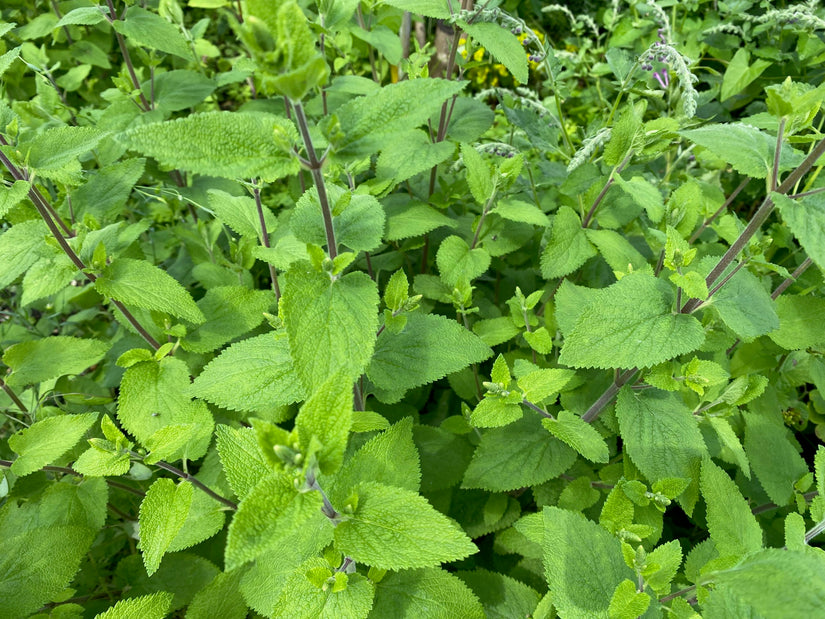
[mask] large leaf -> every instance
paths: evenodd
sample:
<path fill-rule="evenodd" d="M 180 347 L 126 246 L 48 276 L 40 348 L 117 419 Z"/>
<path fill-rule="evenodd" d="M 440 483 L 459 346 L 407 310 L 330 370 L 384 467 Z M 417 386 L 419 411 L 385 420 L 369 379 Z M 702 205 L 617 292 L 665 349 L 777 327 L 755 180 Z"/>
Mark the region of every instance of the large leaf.
<path fill-rule="evenodd" d="M 186 520 L 192 500 L 194 490 L 191 484 L 184 482 L 177 484 L 171 479 L 158 479 L 152 484 L 141 504 L 139 520 L 141 536 L 140 547 L 148 576 L 156 572 L 164 555 Z"/>
<path fill-rule="evenodd" d="M 208 112 L 188 116 L 171 121 L 141 125 L 121 134 L 120 139 L 128 148 L 154 158 L 164 166 L 222 178 L 261 178 L 265 181 L 272 181 L 299 172 L 298 160 L 287 150 L 297 139 L 297 133 L 291 122 L 273 115 L 257 113 Z"/>
<path fill-rule="evenodd" d="M 157 14 L 136 6 L 131 6 L 126 12 L 124 20 L 117 20 L 113 21 L 113 27 L 130 41 L 135 44 L 178 56 L 191 62 L 195 57 L 195 51 L 186 40 L 177 27 Z"/>
<path fill-rule="evenodd" d="M 333 374 L 341 370 L 354 379 L 362 373 L 372 354 L 378 323 L 377 312 L 379 297 L 375 282 L 362 272 L 350 273 L 334 281 L 326 274 L 311 270 L 306 263 L 300 263 L 286 274 L 286 284 L 281 303 L 281 316 L 285 324 L 296 372 L 310 391 L 320 386 Z"/>
<path fill-rule="evenodd" d="M 36 262 L 39 256 L 39 251 L 44 244 L 44 239 L 48 231 L 43 221 L 38 218 L 16 224 L 0 236 L 0 288 L 4 288 L 10 284 Z M 5 189 L 4 191 L 11 193 L 13 189 Z"/>
<path fill-rule="evenodd" d="M 521 42 L 514 34 L 497 23 L 489 22 L 483 22 L 474 24 L 463 23 L 462 27 L 475 41 L 491 53 L 496 60 L 505 66 L 515 79 L 525 85 L 528 80 L 528 71 L 527 54 Z"/>
<path fill-rule="evenodd" d="M 572 330 L 566 337 L 559 359 L 560 363 L 574 367 L 619 368 L 648 367 L 696 349 L 703 343 L 705 335 L 701 323 L 693 316 L 674 313 L 672 289 L 669 285 L 649 274 L 639 272 L 628 275 L 599 293 L 597 302 L 592 304 L 581 312 Z"/>
<path fill-rule="evenodd" d="M 702 463 L 701 480 L 701 492 L 707 504 L 707 521 L 710 535 L 721 557 L 734 556 L 739 557 L 762 548 L 762 531 L 748 504 L 735 484 L 722 469 L 708 459 Z"/>
<path fill-rule="evenodd" d="M 9 447 L 20 456 L 11 465 L 12 472 L 21 477 L 29 474 L 55 461 L 76 445 L 97 420 L 97 412 L 48 417 L 37 422 L 8 438 Z"/>
<path fill-rule="evenodd" d="M 274 298 L 270 291 L 252 290 L 244 286 L 222 286 L 209 289 L 204 296 L 197 302 L 197 306 L 206 318 L 205 322 L 189 329 L 181 344 L 184 349 L 200 353 L 212 351 L 229 341 L 246 333 L 264 321 L 264 313 L 274 302 Z"/>
<path fill-rule="evenodd" d="M 110 347 L 109 343 L 91 339 L 84 339 L 66 336 L 48 336 L 40 339 L 18 343 L 8 347 L 3 356 L 3 362 L 12 369 L 12 374 L 7 378 L 10 383 L 16 385 L 24 385 L 38 383 L 65 375 L 79 374 L 101 360 Z"/>
<path fill-rule="evenodd" d="M 780 210 L 783 219 L 813 262 L 821 269 L 825 270 L 825 197 L 820 193 L 796 200 L 794 200 L 782 194 L 772 193 L 771 197 Z"/>
<path fill-rule="evenodd" d="M 597 255 L 597 251 L 588 240 L 578 215 L 570 207 L 562 206 L 558 210 L 553 220 L 552 230 L 550 239 L 541 256 L 541 271 L 544 278 L 549 279 L 565 276 L 577 269 L 590 258 Z"/>
<path fill-rule="evenodd" d="M 417 619 L 423 617 L 430 617 L 440 619 L 483 619 L 485 615 L 479 600 L 463 582 L 451 573 L 439 568 L 420 568 L 389 573 L 377 584 L 374 606 L 369 619 L 382 619 L 389 616 L 398 619 Z"/>
<path fill-rule="evenodd" d="M 475 335 L 462 327 L 454 321 L 442 316 L 413 313 L 407 317 L 407 324 L 402 332 L 395 334 L 385 329 L 378 339 L 373 357 L 367 369 L 367 375 L 374 384 L 390 394 L 399 394 L 396 398 L 391 397 L 387 399 L 398 399 L 408 389 L 435 381 L 446 375 L 488 358 L 492 355 L 492 350 Z"/>

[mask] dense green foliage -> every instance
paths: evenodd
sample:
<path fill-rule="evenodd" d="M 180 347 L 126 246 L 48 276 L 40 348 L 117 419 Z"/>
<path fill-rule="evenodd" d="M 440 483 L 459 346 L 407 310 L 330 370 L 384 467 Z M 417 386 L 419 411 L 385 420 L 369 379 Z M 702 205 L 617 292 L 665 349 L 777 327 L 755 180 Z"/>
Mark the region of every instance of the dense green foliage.
<path fill-rule="evenodd" d="M 79 0 L 6 0 L 0 8 L 0 342 L 3 346 L 0 433 L 0 617 L 387 619 L 726 617 L 811 618 L 825 609 L 825 363 L 825 139 L 825 13 L 815 2 L 793 5 L 746 0 L 619 0 L 548 5 L 535 1 L 381 0 Z"/>

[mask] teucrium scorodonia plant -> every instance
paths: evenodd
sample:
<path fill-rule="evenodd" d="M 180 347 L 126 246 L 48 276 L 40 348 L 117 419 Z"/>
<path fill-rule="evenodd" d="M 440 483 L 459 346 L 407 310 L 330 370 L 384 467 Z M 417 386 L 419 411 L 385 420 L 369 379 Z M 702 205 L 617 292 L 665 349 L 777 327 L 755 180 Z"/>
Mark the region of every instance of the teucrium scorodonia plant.
<path fill-rule="evenodd" d="M 222 0 L 40 4 L 23 0 L 0 8 L 0 281 L 3 287 L 0 458 L 0 616 L 199 617 L 369 618 L 818 616 L 825 601 L 820 533 L 825 529 L 825 343 L 823 151 L 822 14 L 811 4 L 767 12 L 751 1 L 700 12 L 688 3 L 612 2 L 585 10 L 556 4 L 537 14 L 518 3 Z"/>

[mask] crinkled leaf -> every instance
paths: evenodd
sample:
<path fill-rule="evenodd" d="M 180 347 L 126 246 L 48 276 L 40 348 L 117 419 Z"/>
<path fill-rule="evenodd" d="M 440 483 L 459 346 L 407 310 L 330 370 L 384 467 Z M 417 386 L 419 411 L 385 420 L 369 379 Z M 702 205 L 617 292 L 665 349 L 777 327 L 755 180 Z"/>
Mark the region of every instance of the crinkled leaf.
<path fill-rule="evenodd" d="M 558 210 L 553 220 L 552 230 L 550 239 L 541 256 L 541 272 L 543 277 L 547 279 L 562 277 L 576 270 L 590 258 L 597 255 L 597 251 L 589 241 L 578 216 L 570 207 L 562 206 Z"/>
<path fill-rule="evenodd" d="M 97 340 L 65 336 L 49 336 L 44 338 L 19 343 L 8 347 L 3 356 L 3 362 L 12 369 L 12 374 L 7 378 L 10 383 L 16 385 L 24 385 L 38 383 L 62 376 L 79 374 L 102 359 L 110 347 L 110 343 Z"/>
<path fill-rule="evenodd" d="M 62 415 L 44 418 L 19 432 L 10 436 L 8 440 L 9 447 L 20 456 L 12 464 L 11 469 L 14 474 L 21 477 L 29 474 L 57 460 L 76 445 L 97 420 L 98 413 L 92 412 L 69 415 Z"/>
<path fill-rule="evenodd" d="M 164 555 L 186 519 L 192 500 L 194 489 L 190 483 L 184 482 L 177 484 L 171 479 L 162 478 L 155 481 L 147 492 L 141 504 L 139 520 L 140 528 L 140 547 L 147 573 L 150 576 L 156 572 Z"/>
<path fill-rule="evenodd" d="M 597 463 L 607 463 L 609 459 L 609 450 L 601 434 L 591 425 L 584 421 L 578 416 L 568 411 L 563 410 L 558 413 L 556 419 L 542 419 L 542 425 L 553 435 L 571 447 L 587 459 Z"/>

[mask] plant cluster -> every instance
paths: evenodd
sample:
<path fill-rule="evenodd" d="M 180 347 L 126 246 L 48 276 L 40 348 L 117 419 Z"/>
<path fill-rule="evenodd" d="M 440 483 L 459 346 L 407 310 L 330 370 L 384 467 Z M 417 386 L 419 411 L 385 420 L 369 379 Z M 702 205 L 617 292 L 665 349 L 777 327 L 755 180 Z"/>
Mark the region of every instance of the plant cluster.
<path fill-rule="evenodd" d="M 95 0 L 9 0 L 0 9 L 0 345 L 0 618 L 446 618 L 815 618 L 825 606 L 825 328 L 825 156 L 825 13 L 816 2 L 777 6 L 754 0 L 639 0 L 560 4 L 454 0 Z"/>

